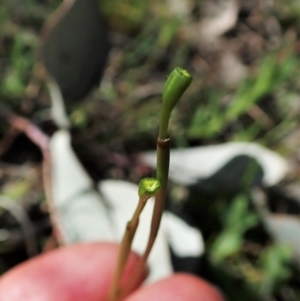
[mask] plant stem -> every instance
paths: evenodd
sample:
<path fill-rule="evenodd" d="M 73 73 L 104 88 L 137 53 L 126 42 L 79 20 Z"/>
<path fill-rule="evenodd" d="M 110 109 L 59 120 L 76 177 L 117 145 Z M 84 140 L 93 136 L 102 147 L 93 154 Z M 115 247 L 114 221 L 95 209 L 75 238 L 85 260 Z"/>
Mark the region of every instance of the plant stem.
<path fill-rule="evenodd" d="M 156 195 L 152 218 L 151 225 L 150 233 L 147 245 L 145 250 L 132 277 L 126 286 L 125 289 L 120 292 L 121 299 L 125 297 L 132 289 L 135 285 L 141 274 L 146 264 L 146 262 L 153 246 L 159 229 L 160 223 L 164 208 L 167 191 L 167 187 L 169 166 L 170 144 L 170 138 L 163 140 L 157 139 L 157 178 L 161 183 L 161 188 Z"/>
<path fill-rule="evenodd" d="M 147 201 L 151 196 L 142 196 L 139 200 L 138 205 L 131 220 L 127 223 L 125 232 L 121 243 L 120 250 L 117 262 L 117 267 L 114 274 L 110 290 L 109 300 L 111 301 L 118 300 L 120 292 L 119 286 L 122 274 L 129 254 L 134 236 L 138 226 L 139 221 L 139 217 Z"/>
<path fill-rule="evenodd" d="M 112 289 L 111 301 L 120 300 L 122 299 L 132 290 L 140 276 L 146 264 L 146 262 L 156 239 L 160 224 L 164 208 L 167 191 L 168 175 L 169 171 L 170 149 L 170 139 L 168 136 L 168 126 L 171 113 L 173 109 L 184 92 L 190 84 L 192 80 L 192 76 L 187 71 L 180 67 L 176 67 L 171 73 L 165 85 L 162 98 L 162 107 L 160 117 L 159 135 L 157 141 L 157 179 L 161 185 L 161 189 L 157 192 L 152 216 L 150 233 L 147 245 L 145 251 L 141 257 L 136 269 L 131 278 L 123 290 L 118 290 L 117 286 L 120 280 L 125 263 L 129 252 L 132 239 L 129 235 L 131 231 L 127 224 L 126 234 L 122 242 L 122 248 L 118 263 L 118 267 L 114 279 Z M 135 228 L 134 233 L 138 224 L 134 224 Z"/>
<path fill-rule="evenodd" d="M 125 267 L 126 262 L 129 255 L 132 243 L 139 223 L 139 218 L 146 204 L 147 200 L 153 196 L 161 187 L 161 183 L 157 179 L 151 178 L 143 178 L 140 182 L 138 191 L 139 199 L 137 207 L 130 222 L 127 223 L 125 232 L 122 240 L 119 254 L 117 262 L 117 267 L 115 271 L 110 290 L 109 299 L 110 301 L 114 301 L 119 299 L 120 294 L 120 290 L 119 286 L 123 271 Z"/>
<path fill-rule="evenodd" d="M 190 84 L 192 80 L 192 76 L 184 69 L 180 67 L 176 67 L 171 73 L 165 85 L 162 98 L 162 107 L 160 117 L 159 133 L 157 141 L 157 178 L 161 183 L 161 188 L 156 195 L 151 224 L 151 229 L 146 249 L 139 262 L 134 274 L 121 294 L 122 299 L 131 291 L 142 272 L 155 241 L 159 228 L 163 212 L 165 205 L 165 201 L 167 193 L 167 188 L 169 168 L 170 150 L 170 139 L 168 136 L 168 126 L 171 113 L 173 109 L 186 89 Z"/>

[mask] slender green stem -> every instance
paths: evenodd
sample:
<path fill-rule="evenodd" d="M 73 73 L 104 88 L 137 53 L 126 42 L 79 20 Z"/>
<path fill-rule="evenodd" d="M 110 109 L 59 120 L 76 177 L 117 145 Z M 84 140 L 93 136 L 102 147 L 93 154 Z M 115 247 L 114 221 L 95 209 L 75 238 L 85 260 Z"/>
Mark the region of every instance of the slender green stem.
<path fill-rule="evenodd" d="M 161 184 L 161 188 L 156 195 L 151 224 L 150 234 L 146 248 L 133 275 L 123 291 L 121 293 L 121 298 L 125 297 L 132 289 L 136 283 L 142 272 L 155 241 L 159 228 L 163 212 L 165 205 L 165 201 L 167 193 L 167 188 L 169 168 L 170 150 L 170 139 L 168 136 L 168 126 L 171 113 L 173 109 L 184 92 L 188 87 L 192 80 L 192 76 L 187 71 L 180 67 L 176 67 L 171 73 L 165 85 L 163 94 L 162 107 L 160 117 L 160 122 L 159 133 L 157 143 L 157 178 Z"/>
<path fill-rule="evenodd" d="M 121 243 L 120 250 L 117 262 L 117 267 L 114 274 L 110 290 L 109 300 L 113 301 L 119 298 L 120 291 L 119 286 L 123 271 L 131 248 L 132 243 L 139 221 L 139 217 L 147 201 L 151 196 L 140 197 L 136 210 L 132 218 L 132 220 L 127 223 L 125 232 Z"/>
<path fill-rule="evenodd" d="M 159 229 L 160 223 L 164 208 L 167 191 L 168 174 L 169 166 L 170 142 L 170 138 L 163 140 L 158 139 L 157 144 L 157 163 L 160 168 L 157 169 L 157 177 L 161 184 L 161 188 L 156 195 L 152 218 L 151 225 L 150 233 L 149 237 L 145 251 L 141 257 L 137 267 L 133 274 L 131 278 L 124 289 L 120 292 L 121 299 L 125 297 L 132 290 L 144 269 L 146 262 L 154 244 Z"/>
<path fill-rule="evenodd" d="M 121 292 L 119 286 L 123 271 L 125 267 L 130 251 L 133 240 L 139 223 L 139 218 L 146 204 L 147 200 L 151 197 L 160 189 L 161 185 L 159 181 L 153 178 L 146 178 L 142 179 L 139 185 L 139 201 L 136 209 L 131 220 L 127 223 L 125 232 L 121 243 L 120 250 L 117 262 L 117 266 L 113 278 L 112 283 L 110 288 L 109 299 L 111 301 L 119 300 L 120 294 Z"/>

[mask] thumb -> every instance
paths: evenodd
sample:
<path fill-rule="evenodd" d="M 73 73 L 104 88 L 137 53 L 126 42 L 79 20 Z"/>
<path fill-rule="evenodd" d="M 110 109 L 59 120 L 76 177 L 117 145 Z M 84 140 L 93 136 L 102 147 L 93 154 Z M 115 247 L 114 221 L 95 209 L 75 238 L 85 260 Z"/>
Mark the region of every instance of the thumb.
<path fill-rule="evenodd" d="M 226 301 L 222 296 L 218 290 L 204 280 L 191 275 L 178 273 L 171 277 L 164 280 L 158 282 L 152 285 L 144 287 L 136 291 L 125 299 L 125 301 L 154 301 L 152 300 L 161 301 L 205 301 Z"/>
<path fill-rule="evenodd" d="M 93 243 L 89 244 L 83 244 L 65 247 L 44 254 L 36 257 L 16 267 L 9 271 L 0 278 L 0 301 L 18 301 L 22 300 L 31 301 L 103 301 L 107 300 L 108 291 L 115 267 L 119 250 L 119 246 L 115 244 L 101 243 Z M 138 260 L 138 256 L 131 252 L 122 280 L 127 281 L 134 268 Z M 139 284 L 143 281 L 141 278 Z"/>

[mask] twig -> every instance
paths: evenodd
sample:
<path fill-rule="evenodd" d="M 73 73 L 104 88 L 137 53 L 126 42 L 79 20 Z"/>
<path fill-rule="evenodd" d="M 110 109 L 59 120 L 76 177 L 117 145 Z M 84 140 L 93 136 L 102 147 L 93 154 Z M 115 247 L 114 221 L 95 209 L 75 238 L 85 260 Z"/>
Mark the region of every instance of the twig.
<path fill-rule="evenodd" d="M 0 105 L 0 116 L 4 119 L 15 129 L 19 131 L 24 133 L 31 141 L 39 147 L 43 155 L 42 169 L 43 171 L 43 180 L 46 198 L 50 213 L 50 217 L 54 230 L 56 236 L 60 244 L 63 244 L 62 237 L 60 233 L 58 220 L 57 216 L 53 202 L 52 192 L 51 171 L 51 162 L 50 143 L 50 139 L 45 133 L 29 120 L 23 117 L 16 115 L 10 111 L 6 106 Z"/>

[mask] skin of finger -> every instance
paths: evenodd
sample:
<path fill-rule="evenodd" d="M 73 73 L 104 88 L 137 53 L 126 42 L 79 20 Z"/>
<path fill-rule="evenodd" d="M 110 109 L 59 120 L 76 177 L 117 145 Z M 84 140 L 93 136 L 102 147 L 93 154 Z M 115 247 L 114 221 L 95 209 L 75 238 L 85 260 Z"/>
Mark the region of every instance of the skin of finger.
<path fill-rule="evenodd" d="M 136 291 L 126 298 L 124 301 L 171 301 L 169 300 L 176 301 L 225 301 L 220 292 L 210 284 L 204 280 L 191 275 L 178 273 L 178 274 L 149 286 L 144 287 Z"/>
<path fill-rule="evenodd" d="M 117 259 L 119 248 L 117 244 L 93 243 L 70 246 L 51 251 L 36 257 L 10 270 L 0 278 L 0 301 L 18 301 L 22 300 L 31 301 L 103 301 L 107 300 L 108 291 Z M 121 283 L 126 282 L 131 274 L 138 260 L 138 256 L 131 252 Z M 140 284 L 145 277 L 146 272 L 140 279 Z"/>

